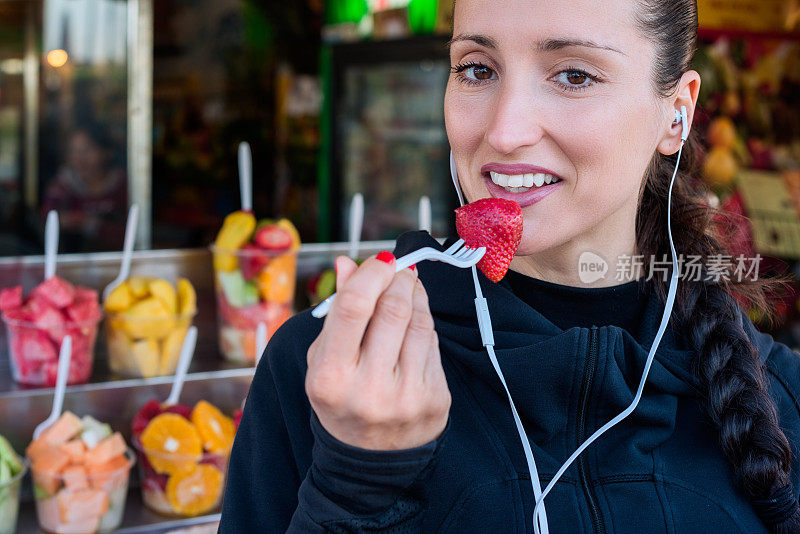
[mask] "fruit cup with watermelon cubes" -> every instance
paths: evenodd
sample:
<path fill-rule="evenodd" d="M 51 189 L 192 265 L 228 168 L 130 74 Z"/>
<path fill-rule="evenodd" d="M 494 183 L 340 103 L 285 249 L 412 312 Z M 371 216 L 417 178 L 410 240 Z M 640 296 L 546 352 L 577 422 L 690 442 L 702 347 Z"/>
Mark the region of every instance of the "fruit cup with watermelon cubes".
<path fill-rule="evenodd" d="M 140 476 L 143 501 L 148 508 L 161 515 L 176 517 L 190 517 L 212 513 L 219 509 L 224 491 L 229 456 L 235 434 L 235 423 L 207 401 L 200 401 L 192 408 L 182 405 L 164 407 L 154 400 L 144 405 L 132 422 L 133 443 L 139 455 Z"/>
<path fill-rule="evenodd" d="M 135 462 L 135 457 L 119 432 L 112 432 L 111 428 L 89 416 L 80 418 L 68 411 L 29 445 L 26 451 L 31 466 L 37 515 L 41 530 L 52 533 L 85 533 L 106 532 L 116 529 L 122 521 L 127 495 L 130 469 Z"/>
<path fill-rule="evenodd" d="M 67 383 L 71 385 L 87 383 L 92 372 L 94 349 L 101 313 L 96 290 L 74 285 L 55 276 L 38 285 L 24 299 L 21 285 L 0 290 L 0 310 L 6 329 L 12 375 L 16 382 L 32 386 L 55 386 L 59 351 L 64 337 L 69 334 L 72 338 L 72 352 Z"/>
<path fill-rule="evenodd" d="M 21 482 L 28 469 L 27 462 L 18 456 L 10 444 L 4 437 L 0 435 L 0 534 L 15 534 L 19 507 L 19 498 Z"/>
<path fill-rule="evenodd" d="M 247 212 L 235 212 L 227 217 L 215 243 L 211 248 L 213 254 L 220 350 L 226 359 L 239 363 L 254 363 L 256 356 L 256 333 L 259 322 L 265 323 L 269 337 L 291 316 L 296 284 L 297 254 L 300 247 L 299 235 L 290 221 L 283 219 L 276 222 L 267 219 L 257 223 L 253 215 Z"/>
<path fill-rule="evenodd" d="M 180 278 L 175 287 L 165 279 L 134 277 L 123 282 L 111 291 L 104 305 L 107 316 L 106 325 L 110 367 L 114 372 L 128 376 L 149 378 L 154 376 L 169 375 L 175 372 L 184 338 L 197 312 L 196 293 L 188 279 Z"/>

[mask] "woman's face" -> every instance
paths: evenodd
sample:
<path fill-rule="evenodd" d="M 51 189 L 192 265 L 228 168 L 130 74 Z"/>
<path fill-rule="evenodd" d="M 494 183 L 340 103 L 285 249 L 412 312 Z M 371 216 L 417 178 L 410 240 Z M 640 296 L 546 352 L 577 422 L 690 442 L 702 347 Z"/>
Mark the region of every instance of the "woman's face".
<path fill-rule="evenodd" d="M 103 149 L 87 134 L 83 131 L 79 131 L 73 135 L 69 143 L 68 163 L 80 177 L 86 179 L 91 177 L 102 170 L 104 159 Z"/>
<path fill-rule="evenodd" d="M 469 202 L 491 196 L 515 200 L 523 207 L 524 231 L 518 254 L 524 256 L 571 245 L 603 250 L 605 241 L 620 239 L 621 231 L 631 243 L 640 186 L 647 167 L 664 134 L 671 106 L 657 97 L 651 84 L 654 45 L 636 32 L 634 0 L 598 0 L 586 3 L 569 0 L 457 0 L 454 16 L 454 32 L 450 50 L 451 67 L 460 72 L 451 73 L 445 96 L 445 124 L 463 190 Z M 512 189 L 517 179 L 508 176 L 533 174 L 534 188 Z M 498 163 L 499 184 L 494 183 L 485 166 Z M 538 173 L 559 177 L 560 182 L 547 184 L 548 176 L 534 176 Z M 514 168 L 501 165 L 522 165 L 531 167 Z"/>

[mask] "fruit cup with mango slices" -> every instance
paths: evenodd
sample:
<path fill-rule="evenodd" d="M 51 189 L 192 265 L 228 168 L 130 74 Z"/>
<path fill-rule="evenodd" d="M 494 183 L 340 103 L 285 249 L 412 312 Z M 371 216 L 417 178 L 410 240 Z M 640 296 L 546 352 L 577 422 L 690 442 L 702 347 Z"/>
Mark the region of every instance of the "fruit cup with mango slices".
<path fill-rule="evenodd" d="M 212 248 L 215 280 L 220 349 L 226 359 L 240 363 L 254 363 L 257 344 L 256 333 L 259 322 L 265 323 L 269 337 L 291 316 L 295 291 L 297 262 L 297 254 L 300 247 L 299 233 L 288 219 L 256 221 L 252 213 L 239 211 L 228 215 Z"/>
<path fill-rule="evenodd" d="M 104 305 L 107 314 L 106 327 L 110 366 L 113 371 L 123 375 L 149 378 L 154 376 L 169 375 L 175 372 L 184 338 L 197 312 L 197 299 L 195 290 L 188 280 L 180 278 L 175 286 L 163 279 L 153 278 L 131 277 L 111 291 Z"/>
<path fill-rule="evenodd" d="M 140 475 L 143 501 L 148 508 L 162 515 L 188 517 L 211 513 L 219 508 L 224 490 L 228 461 L 235 434 L 235 422 L 207 401 L 199 401 L 193 408 L 183 405 L 163 406 L 155 399 L 144 405 L 132 420 L 132 438 L 139 455 Z"/>

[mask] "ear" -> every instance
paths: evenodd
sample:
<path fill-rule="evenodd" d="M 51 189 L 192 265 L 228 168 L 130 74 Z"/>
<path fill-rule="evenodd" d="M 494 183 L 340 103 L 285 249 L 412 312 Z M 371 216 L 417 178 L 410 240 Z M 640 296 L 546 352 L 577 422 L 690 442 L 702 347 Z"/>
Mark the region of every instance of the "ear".
<path fill-rule="evenodd" d="M 666 110 L 664 122 L 664 134 L 657 147 L 658 151 L 665 155 L 670 155 L 675 153 L 679 150 L 681 142 L 682 124 L 674 124 L 675 110 L 680 110 L 682 106 L 686 106 L 690 129 L 693 122 L 693 118 L 697 103 L 701 81 L 700 75 L 695 70 L 688 70 L 682 77 L 674 94 L 668 99 L 669 105 Z"/>

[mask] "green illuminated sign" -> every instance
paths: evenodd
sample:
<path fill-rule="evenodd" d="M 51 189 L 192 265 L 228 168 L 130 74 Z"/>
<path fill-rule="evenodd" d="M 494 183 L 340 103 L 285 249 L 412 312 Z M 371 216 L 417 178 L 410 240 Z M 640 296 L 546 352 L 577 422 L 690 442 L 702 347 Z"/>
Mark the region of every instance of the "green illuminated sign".
<path fill-rule="evenodd" d="M 335 24 L 345 22 L 353 22 L 358 23 L 364 15 L 382 9 L 407 6 L 410 27 L 414 34 L 428 34 L 433 33 L 436 20 L 438 0 L 330 0 L 325 3 L 325 24 Z"/>

